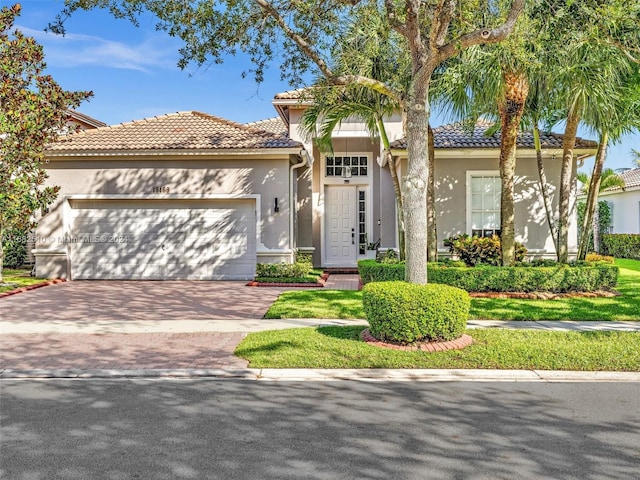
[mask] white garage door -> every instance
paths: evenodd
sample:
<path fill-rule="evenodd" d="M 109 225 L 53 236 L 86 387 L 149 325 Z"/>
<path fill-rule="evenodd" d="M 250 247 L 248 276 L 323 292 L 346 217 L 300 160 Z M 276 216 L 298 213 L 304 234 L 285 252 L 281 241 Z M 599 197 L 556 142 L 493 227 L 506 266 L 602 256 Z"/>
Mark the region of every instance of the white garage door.
<path fill-rule="evenodd" d="M 70 258 L 72 279 L 190 279 L 213 280 L 246 280 L 254 277 L 256 258 L 256 226 L 254 201 L 250 200 L 70 200 Z"/>

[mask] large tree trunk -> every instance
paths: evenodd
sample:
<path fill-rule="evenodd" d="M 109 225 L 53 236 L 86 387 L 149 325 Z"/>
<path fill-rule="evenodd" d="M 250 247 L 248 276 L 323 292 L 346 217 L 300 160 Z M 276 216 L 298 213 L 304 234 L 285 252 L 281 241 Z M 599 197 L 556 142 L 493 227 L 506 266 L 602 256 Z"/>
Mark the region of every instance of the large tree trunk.
<path fill-rule="evenodd" d="M 557 226 L 553 214 L 549 192 L 547 187 L 548 185 L 543 161 L 539 128 L 537 123 L 535 123 L 533 129 L 534 141 L 536 153 L 537 165 L 540 182 L 540 190 L 546 215 L 547 221 L 549 227 L 552 240 L 557 254 L 558 248 L 557 244 L 558 236 Z"/>
<path fill-rule="evenodd" d="M 578 108 L 574 105 L 567 118 L 563 141 L 563 156 L 561 168 L 559 200 L 558 233 L 558 261 L 561 263 L 568 263 L 568 236 L 570 208 L 570 199 L 572 190 L 573 170 L 573 153 L 575 145 L 577 130 L 580 118 L 578 112 Z"/>
<path fill-rule="evenodd" d="M 404 202 L 404 210 L 406 242 L 406 266 L 405 280 L 410 283 L 421 284 L 427 284 L 427 207 L 426 195 L 428 180 L 428 151 L 427 130 L 429 118 L 428 92 L 431 70 L 427 74 L 424 64 L 419 73 L 415 75 L 405 106 L 408 165 L 405 183 Z"/>
<path fill-rule="evenodd" d="M 513 266 L 515 262 L 514 194 L 514 182 L 516 162 L 516 144 L 519 126 L 524 110 L 525 104 L 529 89 L 528 80 L 524 74 L 511 72 L 504 72 L 503 77 L 505 83 L 504 96 L 499 105 L 499 109 L 502 123 L 501 130 L 500 172 L 501 182 L 501 234 L 502 264 L 506 266 Z"/>
<path fill-rule="evenodd" d="M 428 127 L 428 168 L 429 174 L 427 190 L 427 210 L 428 214 L 427 223 L 427 262 L 437 262 L 437 231 L 435 193 L 435 148 L 433 131 L 430 125 Z"/>
<path fill-rule="evenodd" d="M 608 142 L 608 135 L 605 131 L 601 136 L 594 164 L 588 191 L 583 222 L 581 229 L 580 241 L 578 251 L 578 260 L 585 260 L 588 248 L 590 228 L 593 228 L 593 235 L 594 249 L 598 252 L 599 232 L 599 225 L 596 221 L 598 206 L 598 199 L 602 176 L 603 165 L 606 157 L 606 150 Z"/>

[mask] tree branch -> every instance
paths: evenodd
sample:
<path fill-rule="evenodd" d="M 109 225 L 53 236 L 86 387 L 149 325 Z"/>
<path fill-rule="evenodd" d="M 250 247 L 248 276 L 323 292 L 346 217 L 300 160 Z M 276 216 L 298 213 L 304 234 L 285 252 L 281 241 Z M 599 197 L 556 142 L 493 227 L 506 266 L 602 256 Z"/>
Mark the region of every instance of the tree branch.
<path fill-rule="evenodd" d="M 513 0 L 509 13 L 504 23 L 498 27 L 493 29 L 480 29 L 470 33 L 461 36 L 438 48 L 438 60 L 441 62 L 456 55 L 460 51 L 473 45 L 496 43 L 501 41 L 507 37 L 514 29 L 519 16 L 523 10 L 525 5 L 525 0 Z"/>
<path fill-rule="evenodd" d="M 256 3 L 270 16 L 276 21 L 287 37 L 294 41 L 298 46 L 318 67 L 324 76 L 328 78 L 335 77 L 332 71 L 316 50 L 299 34 L 291 29 L 277 10 L 272 4 L 265 0 L 255 0 Z"/>
<path fill-rule="evenodd" d="M 397 17 L 393 0 L 385 0 L 385 7 L 386 11 L 387 19 L 392 29 L 393 29 L 400 34 L 406 37 L 407 35 L 406 26 L 404 22 L 400 21 Z"/>
<path fill-rule="evenodd" d="M 430 32 L 429 45 L 431 51 L 437 51 L 438 47 L 443 46 L 453 13 L 455 12 L 455 0 L 439 0 L 439 1 L 434 11 L 433 18 L 433 25 Z"/>

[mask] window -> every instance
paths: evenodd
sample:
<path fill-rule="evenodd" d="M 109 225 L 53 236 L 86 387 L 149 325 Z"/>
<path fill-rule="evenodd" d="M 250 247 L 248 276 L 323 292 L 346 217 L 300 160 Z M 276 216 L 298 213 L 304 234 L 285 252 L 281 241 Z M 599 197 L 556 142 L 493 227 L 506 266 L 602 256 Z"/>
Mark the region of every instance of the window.
<path fill-rule="evenodd" d="M 358 176 L 368 176 L 368 158 L 365 156 L 335 156 L 326 158 L 326 168 L 325 173 L 327 177 L 336 177 L 349 176 L 353 177 Z"/>
<path fill-rule="evenodd" d="M 487 174 L 475 174 L 470 176 L 470 220 L 471 234 L 475 236 L 484 237 L 490 236 L 495 234 L 500 236 L 500 211 L 501 183 L 499 175 Z"/>

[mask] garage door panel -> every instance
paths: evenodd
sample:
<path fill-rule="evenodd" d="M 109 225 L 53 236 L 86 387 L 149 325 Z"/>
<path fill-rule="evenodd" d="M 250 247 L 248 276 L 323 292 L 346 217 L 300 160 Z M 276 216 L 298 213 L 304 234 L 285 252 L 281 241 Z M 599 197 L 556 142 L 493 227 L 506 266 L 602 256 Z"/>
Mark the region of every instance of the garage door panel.
<path fill-rule="evenodd" d="M 253 203 L 247 201 L 223 202 L 213 201 L 175 201 L 169 206 L 166 201 L 157 202 L 165 207 L 157 209 L 151 201 L 92 201 L 89 208 L 83 208 L 82 202 L 74 201 L 70 224 L 72 235 L 87 237 L 87 242 L 78 242 L 71 245 L 72 279 L 234 279 L 243 280 L 252 278 L 255 273 L 255 209 Z"/>

